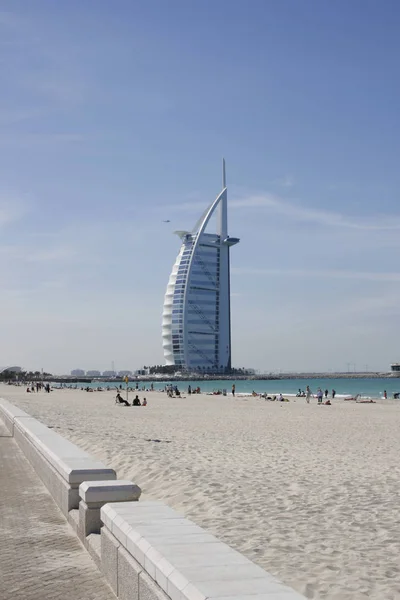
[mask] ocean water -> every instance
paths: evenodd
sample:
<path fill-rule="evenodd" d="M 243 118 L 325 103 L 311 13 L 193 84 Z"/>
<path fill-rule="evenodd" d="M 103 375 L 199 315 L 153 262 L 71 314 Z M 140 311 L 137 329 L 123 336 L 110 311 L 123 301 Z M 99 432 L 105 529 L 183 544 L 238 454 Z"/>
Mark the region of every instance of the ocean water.
<path fill-rule="evenodd" d="M 296 394 L 299 389 L 304 390 L 308 384 L 312 392 L 316 393 L 318 386 L 323 390 L 328 389 L 330 395 L 333 388 L 339 396 L 360 394 L 365 397 L 381 398 L 385 389 L 389 398 L 393 398 L 393 392 L 400 392 L 400 378 L 342 379 L 311 379 L 293 379 L 271 380 L 220 381 L 208 380 L 184 382 L 186 381 L 169 382 L 177 385 L 182 392 L 186 392 L 189 384 L 192 388 L 200 387 L 203 393 L 226 389 L 230 394 L 233 382 L 236 385 L 236 393 L 250 394 L 253 390 L 258 393 L 281 394 Z M 113 387 L 121 385 L 125 390 L 126 384 L 121 381 L 112 381 L 110 382 L 94 382 L 90 384 L 84 382 L 75 384 L 79 387 Z M 143 382 L 138 382 L 139 389 L 149 388 L 152 382 L 155 390 L 162 390 L 167 383 L 156 380 Z M 135 388 L 136 382 L 132 381 L 128 385 Z"/>

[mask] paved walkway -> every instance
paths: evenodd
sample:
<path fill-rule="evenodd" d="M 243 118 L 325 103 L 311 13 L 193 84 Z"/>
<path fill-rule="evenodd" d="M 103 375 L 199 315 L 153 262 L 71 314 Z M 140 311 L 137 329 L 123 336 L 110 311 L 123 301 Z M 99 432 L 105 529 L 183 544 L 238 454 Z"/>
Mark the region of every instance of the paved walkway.
<path fill-rule="evenodd" d="M 0 600 L 115 600 L 115 596 L 61 513 L 41 481 L 0 420 Z"/>

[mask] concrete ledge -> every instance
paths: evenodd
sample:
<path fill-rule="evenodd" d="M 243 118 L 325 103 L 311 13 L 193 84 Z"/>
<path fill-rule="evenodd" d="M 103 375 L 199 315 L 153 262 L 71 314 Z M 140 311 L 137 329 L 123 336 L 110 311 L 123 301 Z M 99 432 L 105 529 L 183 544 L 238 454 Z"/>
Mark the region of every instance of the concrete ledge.
<path fill-rule="evenodd" d="M 14 435 L 14 419 L 17 417 L 23 418 L 25 417 L 32 418 L 27 413 L 5 400 L 0 397 L 0 415 L 5 424 L 5 425 L 12 435 Z"/>
<path fill-rule="evenodd" d="M 95 460 L 88 454 L 35 419 L 3 399 L 0 399 L 0 416 L 28 459 L 31 463 L 66 517 L 71 509 L 79 509 L 79 485 L 83 482 L 89 480 L 116 480 L 116 474 L 114 470 L 107 467 L 99 461 Z"/>
<path fill-rule="evenodd" d="M 87 481 L 82 483 L 79 487 L 79 493 L 81 500 L 79 504 L 79 523 L 78 534 L 82 541 L 90 534 L 99 534 L 102 524 L 100 516 L 100 508 L 107 502 L 111 502 L 138 501 L 141 494 L 141 490 L 138 486 L 127 480 L 116 480 L 112 481 Z"/>
<path fill-rule="evenodd" d="M 75 509 L 73 509 L 69 511 L 68 516 L 68 521 L 71 526 L 74 530 L 76 534 L 78 534 L 79 522 L 79 510 Z"/>
<path fill-rule="evenodd" d="M 26 418 L 15 417 L 14 422 L 14 428 L 18 428 L 22 434 L 26 436 L 31 443 L 46 459 L 61 476 L 70 484 L 79 484 L 84 481 L 90 480 L 109 479 L 115 479 L 116 475 L 114 470 L 106 467 L 103 463 L 94 459 L 88 454 L 41 423 L 32 417 Z"/>
<path fill-rule="evenodd" d="M 101 570 L 101 535 L 97 534 L 92 534 L 87 537 L 85 542 L 85 546 L 100 572 Z"/>
<path fill-rule="evenodd" d="M 79 485 L 79 494 L 81 499 L 88 504 L 114 502 L 137 501 L 142 493 L 140 487 L 127 480 L 115 480 L 113 481 L 86 481 Z"/>
<path fill-rule="evenodd" d="M 117 583 L 111 564 L 117 564 L 120 556 L 124 557 L 123 571 L 129 574 L 130 582 L 126 588 L 130 598 L 156 600 L 167 597 L 173 600 L 205 600 L 209 598 L 239 599 L 250 596 L 254 600 L 306 600 L 302 596 L 256 565 L 239 553 L 161 502 L 127 502 L 108 504 L 101 508 L 101 518 L 104 524 L 101 535 L 105 542 L 101 557 L 109 563 L 105 574 L 112 572 L 113 581 L 109 582 L 116 593 L 125 588 L 121 580 L 122 575 L 118 575 Z M 136 575 L 139 581 L 139 590 L 136 595 Z"/>
<path fill-rule="evenodd" d="M 114 593 L 118 596 L 118 550 L 120 546 L 118 542 L 107 529 L 103 527 L 101 530 L 101 571 L 106 578 Z"/>
<path fill-rule="evenodd" d="M 120 546 L 118 549 L 118 597 L 122 600 L 129 600 L 138 599 L 139 595 L 139 577 L 143 570 L 139 564 L 125 549 Z"/>

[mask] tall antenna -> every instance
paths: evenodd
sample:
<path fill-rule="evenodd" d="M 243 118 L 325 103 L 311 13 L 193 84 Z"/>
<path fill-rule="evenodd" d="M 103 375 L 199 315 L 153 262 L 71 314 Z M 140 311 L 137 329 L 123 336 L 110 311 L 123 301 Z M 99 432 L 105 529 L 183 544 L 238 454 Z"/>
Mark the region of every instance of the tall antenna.
<path fill-rule="evenodd" d="M 225 159 L 223 158 L 222 166 L 223 168 L 222 179 L 223 189 L 220 195 L 221 197 L 220 205 L 219 210 L 219 230 L 218 232 L 221 238 L 221 242 L 226 239 L 228 234 L 227 231 L 227 200 L 226 177 L 226 170 Z"/>

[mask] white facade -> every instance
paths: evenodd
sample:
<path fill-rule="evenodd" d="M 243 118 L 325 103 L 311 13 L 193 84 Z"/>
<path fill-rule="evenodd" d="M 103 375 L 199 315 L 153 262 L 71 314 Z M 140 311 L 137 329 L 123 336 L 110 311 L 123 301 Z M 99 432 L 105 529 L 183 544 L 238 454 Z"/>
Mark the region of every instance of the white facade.
<path fill-rule="evenodd" d="M 178 368 L 208 372 L 223 372 L 231 368 L 230 292 L 229 251 L 231 246 L 239 242 L 238 238 L 229 238 L 227 231 L 227 193 L 224 162 L 223 167 L 223 189 L 215 200 L 207 209 L 191 232 L 184 231 L 176 232 L 182 240 L 182 245 L 170 276 L 164 302 L 162 335 L 165 360 L 167 365 L 174 365 Z M 218 224 L 215 232 L 207 232 L 211 217 L 218 210 Z"/>

